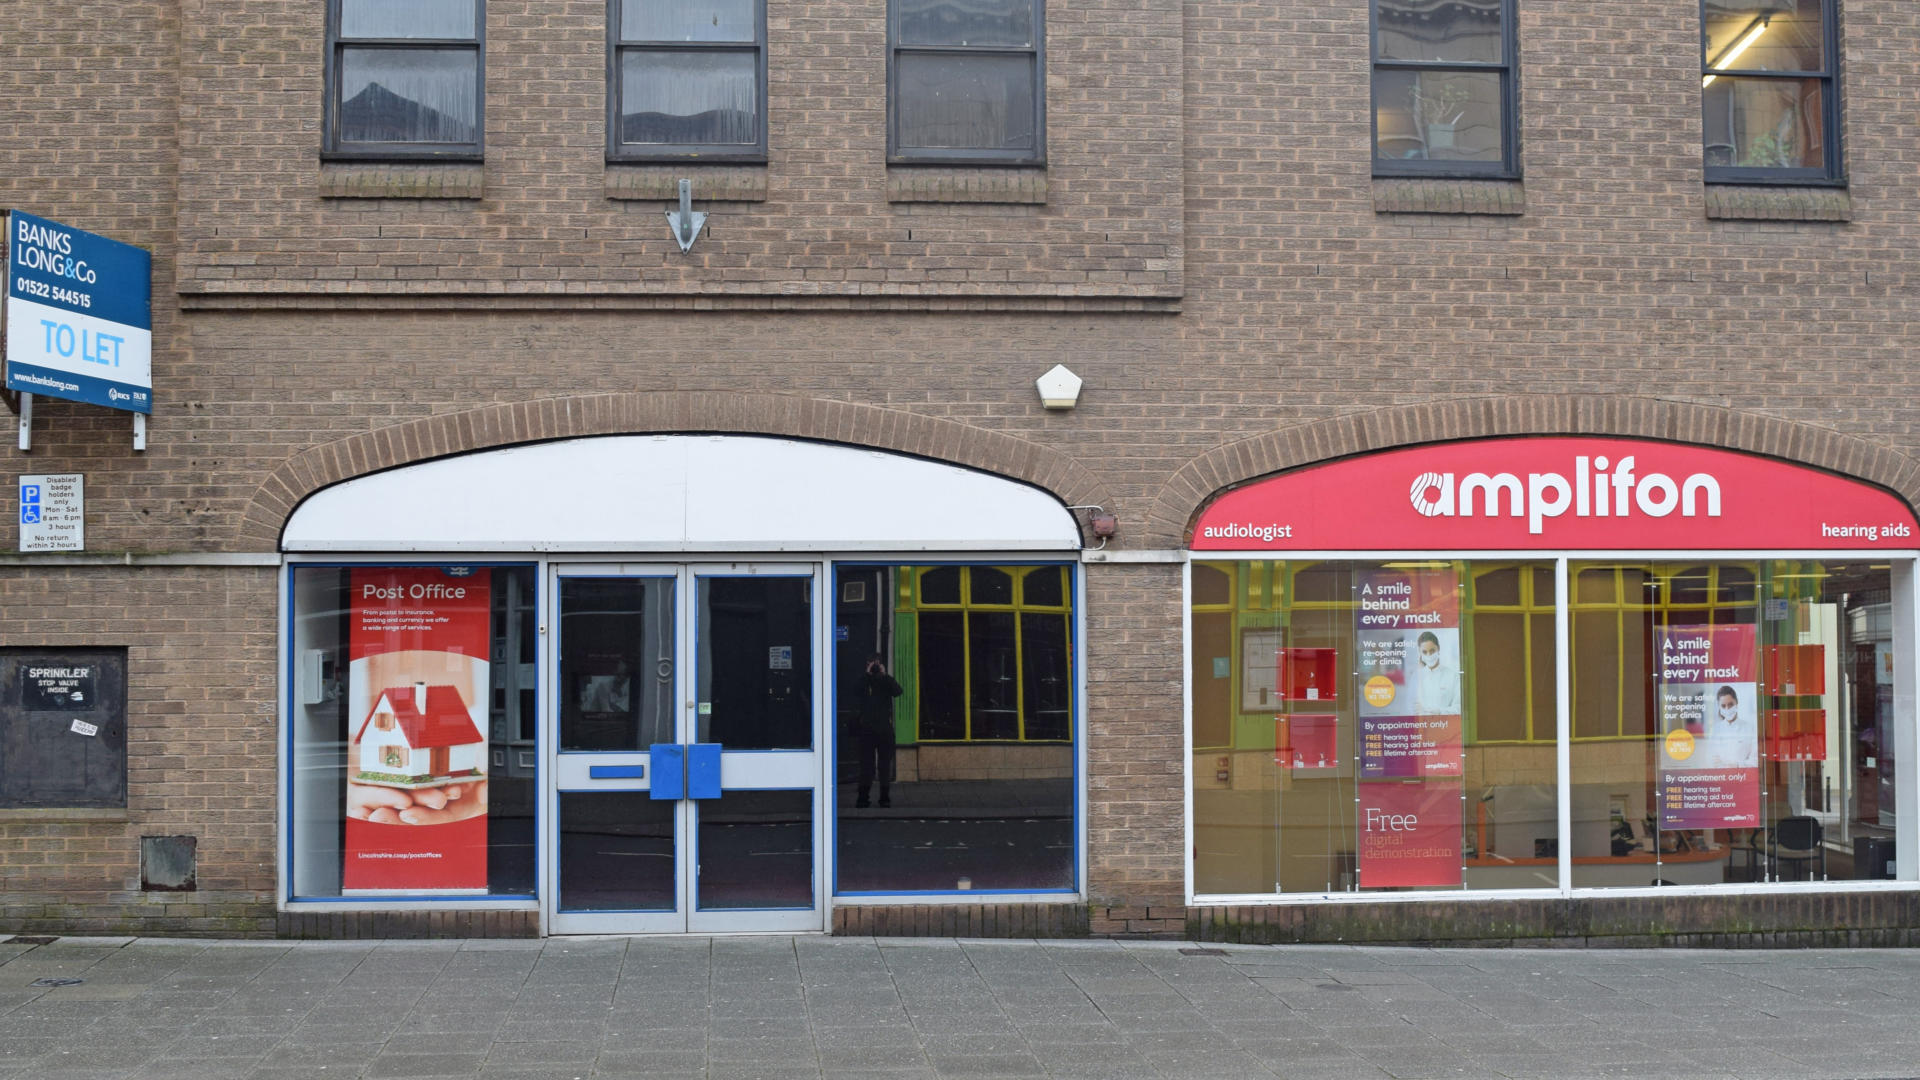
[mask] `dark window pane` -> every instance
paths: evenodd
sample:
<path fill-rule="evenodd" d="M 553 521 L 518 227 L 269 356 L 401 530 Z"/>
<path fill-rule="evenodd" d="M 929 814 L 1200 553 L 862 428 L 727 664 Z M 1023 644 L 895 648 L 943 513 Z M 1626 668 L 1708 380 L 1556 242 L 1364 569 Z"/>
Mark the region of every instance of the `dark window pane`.
<path fill-rule="evenodd" d="M 1344 565 L 1335 563 L 1302 564 L 1289 563 L 1281 565 L 1280 573 L 1299 567 L 1293 575 L 1295 605 L 1333 602 L 1348 603 L 1351 589 Z"/>
<path fill-rule="evenodd" d="M 1575 613 L 1572 617 L 1573 697 L 1572 706 L 1573 734 L 1575 738 L 1615 737 L 1621 733 L 1621 684 L 1624 677 L 1620 617 L 1612 612 Z"/>
<path fill-rule="evenodd" d="M 1473 62 L 1495 64 L 1503 62 L 1502 19 L 1502 0 L 1376 0 L 1377 56 L 1382 59 L 1418 61 Z"/>
<path fill-rule="evenodd" d="M 562 750 L 637 751 L 655 743 L 675 741 L 673 698 L 675 669 L 673 581 L 659 578 L 563 578 L 560 583 L 560 743 Z"/>
<path fill-rule="evenodd" d="M 1017 691 L 1018 671 L 1014 615 L 1006 612 L 972 612 L 968 620 L 970 685 L 972 691 L 971 739 L 1013 739 L 1019 736 Z"/>
<path fill-rule="evenodd" d="M 911 148 L 1031 150 L 1035 147 L 1033 56 L 1029 55 L 934 55 L 903 53 L 897 55 L 899 144 Z"/>
<path fill-rule="evenodd" d="M 1522 740 L 1527 737 L 1527 687 L 1518 662 L 1525 654 L 1527 617 L 1521 614 L 1481 612 L 1473 617 L 1473 649 L 1472 670 L 1475 674 L 1488 673 L 1491 677 L 1475 679 L 1473 700 L 1477 742 Z"/>
<path fill-rule="evenodd" d="M 1060 567 L 1041 567 L 1028 572 L 1023 579 L 1023 603 L 1035 606 L 1059 606 L 1064 603 L 1065 589 L 1065 569 Z"/>
<path fill-rule="evenodd" d="M 679 804 L 670 800 L 653 800 L 644 792 L 567 792 L 559 794 L 560 838 L 560 909 L 564 911 L 671 911 L 676 909 L 675 811 Z"/>
<path fill-rule="evenodd" d="M 758 35 L 754 0 L 622 0 L 620 34 L 624 41 L 754 42 Z"/>
<path fill-rule="evenodd" d="M 926 570 L 920 577 L 920 599 L 923 604 L 958 604 L 960 600 L 960 568 L 950 566 Z"/>
<path fill-rule="evenodd" d="M 1476 575 L 1474 579 L 1476 604 L 1483 605 L 1517 606 L 1520 602 L 1520 568 L 1505 568 Z"/>
<path fill-rule="evenodd" d="M 964 616 L 957 612 L 922 612 L 919 616 L 919 737 L 924 740 L 953 740 L 965 738 L 965 661 L 962 631 Z"/>
<path fill-rule="evenodd" d="M 1669 604 L 1693 606 L 1706 604 L 1709 599 L 1709 568 L 1705 566 L 1696 566 L 1675 573 L 1668 581 Z"/>
<path fill-rule="evenodd" d="M 341 50 L 339 133 L 342 142 L 477 143 L 477 53 L 467 49 L 347 49 Z"/>
<path fill-rule="evenodd" d="M 1021 613 L 1022 683 L 1026 718 L 1024 738 L 1031 740 L 1062 740 L 1070 737 L 1071 682 L 1067 638 L 1067 623 L 1064 614 Z"/>
<path fill-rule="evenodd" d="M 1707 0 L 1704 6 L 1705 18 L 1702 47 L 1702 66 L 1712 69 L 1779 71 L 1824 71 L 1823 52 L 1822 0 Z"/>
<path fill-rule="evenodd" d="M 413 38 L 472 39 L 476 37 L 476 3 L 472 0 L 341 0 L 341 36 L 348 38 Z"/>
<path fill-rule="evenodd" d="M 812 732 L 811 578 L 794 577 L 713 577 L 699 577 L 696 643 L 697 742 L 719 742 L 731 749 L 802 749 L 811 746 Z"/>
<path fill-rule="evenodd" d="M 721 798 L 699 802 L 697 891 L 696 907 L 701 910 L 806 908 L 812 906 L 813 835 L 811 791 L 747 790 L 726 792 Z"/>
<path fill-rule="evenodd" d="M 1705 89 L 1703 125 L 1706 163 L 1709 167 L 1765 168 L 1824 168 L 1824 145 L 1822 81 L 1815 79 L 1717 76 Z"/>
<path fill-rule="evenodd" d="M 1225 747 L 1231 745 L 1234 710 L 1231 658 L 1233 647 L 1233 616 L 1226 612 L 1194 613 L 1192 618 L 1193 724 L 1193 739 L 1195 747 Z"/>
<path fill-rule="evenodd" d="M 1193 604 L 1198 605 L 1223 605 L 1232 603 L 1233 576 L 1230 571 L 1217 567 L 1194 563 L 1192 574 Z"/>
<path fill-rule="evenodd" d="M 898 42 L 909 45 L 1030 46 L 1034 41 L 1033 0 L 895 0 L 898 17 Z"/>
<path fill-rule="evenodd" d="M 630 144 L 684 144 L 737 145 L 758 143 L 758 95 L 756 54 L 749 51 L 715 51 L 681 52 L 627 50 L 622 53 L 620 140 Z"/>
<path fill-rule="evenodd" d="M 1426 71 L 1375 69 L 1373 90 L 1377 119 L 1376 157 L 1391 160 L 1502 161 L 1504 124 L 1500 74 L 1492 72 Z"/>
<path fill-rule="evenodd" d="M 975 604 L 1011 604 L 1013 600 L 1013 587 L 1011 575 L 1000 569 L 982 566 L 971 568 L 971 602 Z"/>

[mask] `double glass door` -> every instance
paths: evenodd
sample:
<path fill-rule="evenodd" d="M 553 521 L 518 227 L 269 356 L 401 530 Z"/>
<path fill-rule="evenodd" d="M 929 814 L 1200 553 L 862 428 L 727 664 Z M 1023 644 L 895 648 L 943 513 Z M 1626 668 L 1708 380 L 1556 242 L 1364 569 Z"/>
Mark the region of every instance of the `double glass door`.
<path fill-rule="evenodd" d="M 822 727 L 819 568 L 810 564 L 737 564 L 560 566 L 554 570 L 553 667 L 558 694 L 555 783 L 549 786 L 555 933 L 633 933 L 822 930 Z"/>

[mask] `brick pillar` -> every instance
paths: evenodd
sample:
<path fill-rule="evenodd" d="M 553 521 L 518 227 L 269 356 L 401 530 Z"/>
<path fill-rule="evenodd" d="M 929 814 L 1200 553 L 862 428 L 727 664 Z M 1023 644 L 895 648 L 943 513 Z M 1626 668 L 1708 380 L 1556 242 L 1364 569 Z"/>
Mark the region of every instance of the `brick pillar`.
<path fill-rule="evenodd" d="M 1181 565 L 1162 563 L 1086 564 L 1087 581 L 1085 666 L 1088 674 L 1087 744 L 1090 931 L 1096 935 L 1179 937 L 1185 931 L 1183 828 L 1183 717 Z"/>

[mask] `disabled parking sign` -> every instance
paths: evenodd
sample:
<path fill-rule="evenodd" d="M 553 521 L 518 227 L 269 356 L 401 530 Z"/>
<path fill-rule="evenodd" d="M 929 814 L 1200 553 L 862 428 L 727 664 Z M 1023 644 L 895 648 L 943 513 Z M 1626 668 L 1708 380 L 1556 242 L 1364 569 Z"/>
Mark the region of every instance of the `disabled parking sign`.
<path fill-rule="evenodd" d="M 19 550 L 23 552 L 48 551 L 76 551 L 84 549 L 84 497 L 83 474 L 21 475 L 19 482 Z"/>

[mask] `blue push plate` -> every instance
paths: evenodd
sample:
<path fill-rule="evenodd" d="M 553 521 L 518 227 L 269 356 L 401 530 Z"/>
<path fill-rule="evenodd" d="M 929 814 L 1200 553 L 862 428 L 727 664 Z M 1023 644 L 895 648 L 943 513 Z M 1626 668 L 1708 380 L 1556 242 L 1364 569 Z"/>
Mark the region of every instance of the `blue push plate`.
<path fill-rule="evenodd" d="M 721 797 L 721 785 L 722 743 L 696 743 L 689 746 L 688 769 L 688 797 L 694 799 L 711 799 Z"/>
<path fill-rule="evenodd" d="M 678 800 L 685 797 L 686 779 L 685 773 L 686 747 L 678 743 L 652 744 L 649 748 L 649 761 L 653 770 L 649 793 L 651 800 Z"/>
<path fill-rule="evenodd" d="M 647 767 L 643 764 L 632 765 L 594 765 L 589 767 L 589 778 L 594 779 L 645 779 Z"/>

